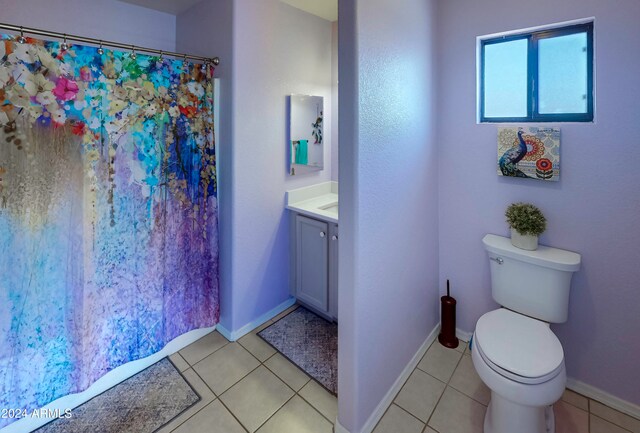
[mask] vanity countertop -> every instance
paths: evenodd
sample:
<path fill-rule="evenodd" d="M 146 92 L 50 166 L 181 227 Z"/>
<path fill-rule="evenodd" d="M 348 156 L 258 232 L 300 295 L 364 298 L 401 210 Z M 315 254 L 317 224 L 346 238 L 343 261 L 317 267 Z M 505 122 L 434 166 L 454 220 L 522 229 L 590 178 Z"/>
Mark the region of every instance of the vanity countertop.
<path fill-rule="evenodd" d="M 285 192 L 286 194 L 286 208 L 304 215 L 337 224 L 338 222 L 338 182 L 325 182 L 318 184 Z"/>

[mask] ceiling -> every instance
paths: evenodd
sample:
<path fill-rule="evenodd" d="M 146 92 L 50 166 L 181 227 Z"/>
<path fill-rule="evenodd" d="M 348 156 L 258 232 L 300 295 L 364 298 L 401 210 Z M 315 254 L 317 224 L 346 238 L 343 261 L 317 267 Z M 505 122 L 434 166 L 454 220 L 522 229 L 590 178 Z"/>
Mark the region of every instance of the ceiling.
<path fill-rule="evenodd" d="M 280 0 L 292 6 L 330 21 L 332 22 L 338 20 L 338 0 Z"/>
<path fill-rule="evenodd" d="M 338 0 L 280 0 L 285 3 L 302 10 L 330 21 L 337 21 L 338 17 Z M 145 7 L 172 14 L 177 15 L 187 10 L 197 3 L 202 0 L 118 0 L 120 1 Z"/>
<path fill-rule="evenodd" d="M 118 0 L 120 1 L 141 6 L 144 7 L 172 14 L 177 15 L 187 10 L 202 0 Z"/>

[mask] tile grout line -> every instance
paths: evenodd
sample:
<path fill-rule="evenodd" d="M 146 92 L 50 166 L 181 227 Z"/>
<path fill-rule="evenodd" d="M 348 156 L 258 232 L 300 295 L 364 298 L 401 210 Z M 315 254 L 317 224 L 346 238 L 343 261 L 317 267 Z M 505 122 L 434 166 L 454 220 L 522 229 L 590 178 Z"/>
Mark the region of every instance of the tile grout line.
<path fill-rule="evenodd" d="M 280 406 L 263 422 L 254 430 L 254 433 L 258 431 L 259 430 L 281 410 L 284 406 L 296 396 L 295 392 L 290 398 L 289 398 Z"/>
<path fill-rule="evenodd" d="M 216 400 L 218 400 L 222 406 L 226 409 L 245 431 L 249 432 L 240 421 L 230 409 L 225 404 L 220 397 L 226 390 L 219 395 L 217 395 L 209 385 L 200 375 L 194 368 L 193 370 L 196 375 L 205 385 L 212 393 L 214 395 L 214 399 L 209 403 L 213 403 Z M 189 419 L 191 418 L 201 411 L 205 407 L 203 407 L 191 416 Z M 235 384 L 230 387 L 227 390 L 231 388 Z"/>
<path fill-rule="evenodd" d="M 395 405 L 396 406 L 401 410 L 404 412 L 405 412 L 413 418 L 419 421 L 420 423 L 425 425 L 426 428 L 426 423 L 420 419 L 418 418 L 410 412 L 398 404 L 392 402 L 392 403 L 390 406 L 390 407 Z M 424 431 L 424 428 L 423 429 Z"/>
<path fill-rule="evenodd" d="M 428 420 L 427 420 L 425 429 L 426 431 L 426 427 L 430 427 L 429 423 L 437 409 L 447 389 L 447 388 L 451 386 L 449 384 L 462 359 L 462 356 L 464 356 L 464 352 L 463 352 L 457 362 L 448 380 L 445 384 L 445 388 L 442 393 L 438 399 L 437 403 L 435 405 L 433 410 L 429 416 Z M 433 344 L 432 345 L 437 343 L 437 339 Z M 424 372 L 428 375 L 430 373 Z M 456 388 L 450 387 L 454 389 Z"/>

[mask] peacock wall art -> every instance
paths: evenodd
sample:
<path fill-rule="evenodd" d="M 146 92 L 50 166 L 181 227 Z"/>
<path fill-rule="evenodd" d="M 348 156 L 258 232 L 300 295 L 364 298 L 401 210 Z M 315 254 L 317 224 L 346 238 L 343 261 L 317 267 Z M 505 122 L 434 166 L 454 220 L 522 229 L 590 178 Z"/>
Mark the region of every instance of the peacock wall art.
<path fill-rule="evenodd" d="M 536 179 L 550 181 L 558 181 L 560 173 L 560 128 L 533 127 L 502 127 L 498 129 L 498 139 L 497 172 L 499 176 Z"/>

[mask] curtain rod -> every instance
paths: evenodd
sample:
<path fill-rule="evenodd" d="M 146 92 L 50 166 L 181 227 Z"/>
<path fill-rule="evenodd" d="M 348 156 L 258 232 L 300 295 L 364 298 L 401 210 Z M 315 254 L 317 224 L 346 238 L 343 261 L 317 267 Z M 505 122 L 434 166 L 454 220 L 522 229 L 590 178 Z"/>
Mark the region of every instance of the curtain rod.
<path fill-rule="evenodd" d="M 214 65 L 219 65 L 220 61 L 219 57 L 215 57 L 211 58 L 167 51 L 133 45 L 129 45 L 117 42 L 102 40 L 94 38 L 80 36 L 50 31 L 34 28 L 9 24 L 0 23 L 0 29 L 10 30 L 22 34 L 26 33 L 48 37 L 53 37 L 65 40 L 71 40 L 79 42 L 88 43 L 122 49 L 174 57 L 178 58 L 191 59 L 211 63 Z"/>

